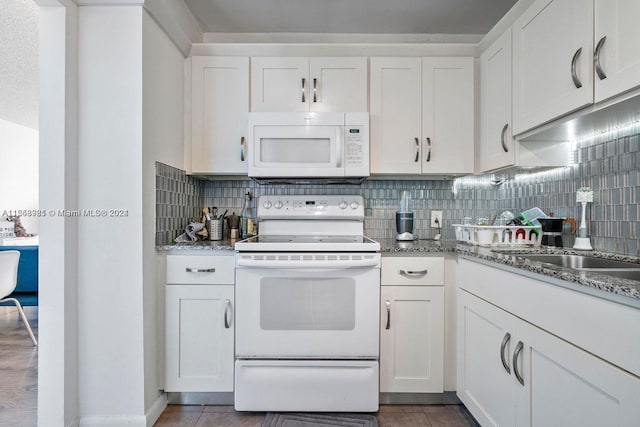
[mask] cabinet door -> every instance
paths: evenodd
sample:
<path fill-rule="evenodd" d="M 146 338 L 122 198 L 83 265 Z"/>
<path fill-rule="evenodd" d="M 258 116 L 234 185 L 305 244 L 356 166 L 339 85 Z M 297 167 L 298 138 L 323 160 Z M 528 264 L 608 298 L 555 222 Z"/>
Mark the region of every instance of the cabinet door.
<path fill-rule="evenodd" d="M 234 355 L 233 302 L 234 289 L 233 285 L 166 285 L 166 335 L 165 392 L 233 392 Z"/>
<path fill-rule="evenodd" d="M 457 348 L 458 354 L 457 395 L 482 426 L 514 426 L 516 419 L 516 398 L 514 391 L 513 368 L 510 356 L 514 349 L 516 337 L 513 330 L 508 330 L 512 317 L 507 313 L 459 289 L 458 296 Z"/>
<path fill-rule="evenodd" d="M 428 392 L 439 393 L 443 392 L 444 367 L 443 363 L 444 341 L 444 288 L 423 286 L 381 286 L 381 328 L 380 351 L 380 392 L 410 392 L 423 393 Z"/>
<path fill-rule="evenodd" d="M 309 61 L 310 74 L 309 79 L 309 102 L 311 111 L 326 112 L 368 112 L 367 93 L 367 57 L 359 57 L 330 58 L 318 57 L 311 57 Z"/>
<path fill-rule="evenodd" d="M 596 67 L 595 86 L 595 102 L 599 102 L 613 96 L 640 85 L 640 27 L 638 23 L 640 16 L 640 3 L 636 0 L 595 0 L 595 24 L 594 41 L 596 45 L 596 53 L 599 53 L 599 60 L 595 61 Z"/>
<path fill-rule="evenodd" d="M 310 100 L 309 61 L 308 57 L 251 57 L 251 111 L 258 112 L 289 112 L 293 111 L 304 112 L 309 111 Z"/>
<path fill-rule="evenodd" d="M 249 59 L 238 57 L 192 57 L 192 158 L 192 173 L 247 174 L 247 164 L 242 154 L 244 139 L 247 134 L 247 123 L 249 108 Z"/>
<path fill-rule="evenodd" d="M 370 130 L 371 174 L 421 174 L 420 149 L 422 112 L 421 104 L 421 58 L 370 58 Z"/>
<path fill-rule="evenodd" d="M 431 174 L 474 173 L 474 81 L 473 58 L 434 58 L 422 58 L 422 163 L 422 173 Z"/>
<path fill-rule="evenodd" d="M 518 134 L 587 105 L 593 103 L 593 0 L 538 0 L 517 19 L 513 26 L 513 120 L 514 134 Z"/>
<path fill-rule="evenodd" d="M 511 29 L 509 29 L 488 48 L 480 57 L 481 67 L 481 135 L 479 147 L 479 171 L 484 172 L 493 170 L 512 165 L 515 161 L 515 149 L 512 136 L 511 116 L 512 112 L 512 78 Z"/>
<path fill-rule="evenodd" d="M 540 427 L 553 426 L 636 426 L 640 417 L 640 379 L 631 375 L 608 363 L 542 330 L 520 320 L 520 336 L 525 348 L 519 358 L 519 370 L 522 374 L 524 385 L 517 383 L 518 388 L 527 390 L 526 394 L 518 393 L 516 425 Z"/>

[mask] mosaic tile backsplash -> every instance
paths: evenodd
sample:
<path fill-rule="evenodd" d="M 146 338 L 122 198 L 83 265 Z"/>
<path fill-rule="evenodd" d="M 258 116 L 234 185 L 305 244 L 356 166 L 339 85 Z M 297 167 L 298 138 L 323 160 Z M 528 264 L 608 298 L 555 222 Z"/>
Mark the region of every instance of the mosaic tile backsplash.
<path fill-rule="evenodd" d="M 451 224 L 459 222 L 466 216 L 477 218 L 508 210 L 516 214 L 531 207 L 536 206 L 559 217 L 580 217 L 579 205 L 576 201 L 576 191 L 583 186 L 594 189 L 594 204 L 589 204 L 587 213 L 588 231 L 594 249 L 614 253 L 638 255 L 640 230 L 640 129 L 632 128 L 613 136 L 602 136 L 577 144 L 577 165 L 534 174 L 510 176 L 498 185 L 486 176 L 470 177 L 454 180 L 368 180 L 359 185 L 261 185 L 249 179 L 199 181 L 174 168 L 159 164 L 158 199 L 164 201 L 158 205 L 157 241 L 169 242 L 182 232 L 187 222 L 184 218 L 197 219 L 201 206 L 217 206 L 220 212 L 226 209 L 237 214 L 241 212 L 245 194 L 248 190 L 255 197 L 268 194 L 361 194 L 365 200 L 365 234 L 374 239 L 395 237 L 395 215 L 402 190 L 411 190 L 415 215 L 414 232 L 421 238 L 433 238 L 437 231 L 429 226 L 430 210 L 443 210 L 442 239 L 455 239 Z M 574 244 L 571 236 L 565 236 L 565 247 Z M 181 188 L 188 193 L 181 195 Z"/>
<path fill-rule="evenodd" d="M 179 234 L 183 233 L 185 228 L 188 223 L 198 219 L 201 213 L 204 190 L 204 182 L 187 175 L 181 170 L 156 161 L 156 245 L 162 245 L 173 241 Z"/>

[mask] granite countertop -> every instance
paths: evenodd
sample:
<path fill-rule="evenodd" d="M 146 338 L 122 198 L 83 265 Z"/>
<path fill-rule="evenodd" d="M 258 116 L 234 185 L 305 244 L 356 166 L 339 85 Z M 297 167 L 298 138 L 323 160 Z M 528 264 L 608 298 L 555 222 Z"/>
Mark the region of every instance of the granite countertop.
<path fill-rule="evenodd" d="M 234 245 L 238 240 L 223 239 L 218 241 L 203 240 L 195 242 L 187 242 L 181 243 L 173 242 L 162 245 L 156 245 L 156 250 L 160 252 L 189 251 L 225 251 L 234 252 Z"/>
<path fill-rule="evenodd" d="M 602 291 L 616 295 L 635 299 L 633 305 L 640 300 L 640 281 L 620 278 L 592 271 L 582 271 L 524 259 L 517 255 L 528 254 L 571 254 L 632 262 L 637 263 L 640 269 L 640 258 L 593 251 L 578 251 L 566 248 L 520 247 L 483 247 L 452 241 L 419 240 L 411 242 L 399 242 L 393 239 L 379 239 L 382 255 L 438 253 L 452 253 L 482 260 L 482 261 L 520 270 L 526 273 L 534 273 L 577 285 L 574 289 L 580 290 L 582 286 L 586 287 L 585 291 L 591 290 Z M 184 251 L 225 251 L 232 252 L 236 240 L 222 240 L 220 241 L 200 241 L 193 243 L 174 243 L 156 246 L 156 250 L 169 252 Z M 595 293 L 606 298 L 605 294 Z"/>

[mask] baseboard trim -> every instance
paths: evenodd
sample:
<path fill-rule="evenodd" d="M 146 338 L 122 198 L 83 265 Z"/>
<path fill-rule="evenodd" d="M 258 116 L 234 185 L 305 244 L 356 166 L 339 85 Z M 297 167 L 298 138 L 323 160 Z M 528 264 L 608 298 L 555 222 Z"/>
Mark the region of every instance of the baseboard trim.
<path fill-rule="evenodd" d="M 438 404 L 462 404 L 455 391 L 450 391 L 441 393 L 380 393 L 380 404 L 390 405 L 413 404 L 419 405 Z M 175 392 L 167 393 L 167 400 L 168 404 L 183 405 L 233 405 L 234 401 L 234 394 L 231 392 L 219 393 L 221 392 L 185 392 L 179 393 Z"/>
<path fill-rule="evenodd" d="M 164 393 L 158 396 L 158 397 L 147 411 L 145 415 L 147 427 L 152 427 L 159 418 L 163 412 L 166 408 L 168 403 L 167 400 L 167 395 Z"/>
<path fill-rule="evenodd" d="M 380 393 L 380 404 L 391 405 L 412 405 L 416 404 L 420 405 L 439 404 L 461 404 L 461 402 L 454 391 L 448 391 L 450 392 L 436 393 Z"/>
<path fill-rule="evenodd" d="M 233 392 L 184 392 L 180 393 L 176 392 L 167 393 L 168 403 L 178 405 L 234 405 L 234 396 Z"/>

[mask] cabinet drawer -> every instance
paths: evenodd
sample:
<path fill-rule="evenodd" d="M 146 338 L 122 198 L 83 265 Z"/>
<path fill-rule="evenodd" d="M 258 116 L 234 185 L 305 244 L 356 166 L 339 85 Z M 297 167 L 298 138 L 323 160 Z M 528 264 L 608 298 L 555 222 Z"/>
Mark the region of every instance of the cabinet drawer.
<path fill-rule="evenodd" d="M 381 285 L 387 286 L 400 285 L 404 286 L 409 285 L 419 285 L 444 286 L 444 258 L 440 257 L 382 257 L 381 280 Z"/>
<path fill-rule="evenodd" d="M 234 284 L 234 277 L 235 257 L 222 255 L 169 255 L 167 258 L 167 284 Z"/>

